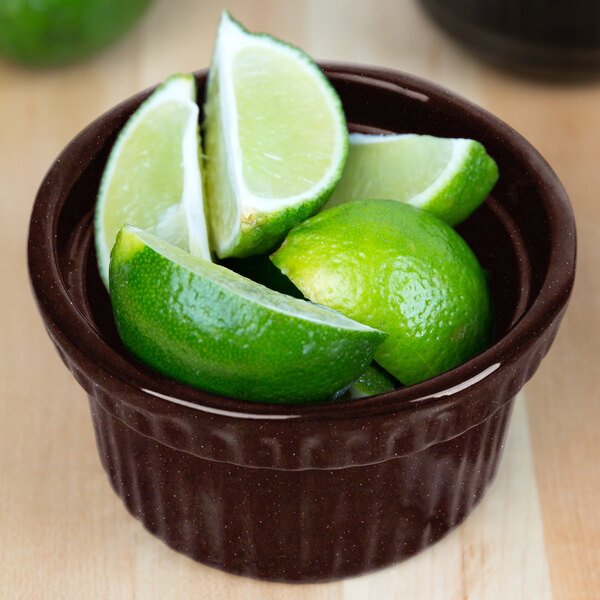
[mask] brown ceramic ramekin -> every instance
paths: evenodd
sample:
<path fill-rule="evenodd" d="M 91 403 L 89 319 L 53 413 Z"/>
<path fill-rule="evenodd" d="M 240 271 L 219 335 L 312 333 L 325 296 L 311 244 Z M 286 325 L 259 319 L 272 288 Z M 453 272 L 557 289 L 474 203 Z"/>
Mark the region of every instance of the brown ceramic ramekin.
<path fill-rule="evenodd" d="M 432 544 L 465 518 L 481 498 L 496 473 L 515 395 L 532 375 L 552 343 L 572 289 L 575 263 L 575 231 L 573 215 L 565 191 L 548 165 L 527 141 L 496 117 L 429 82 L 394 71 L 361 66 L 327 65 L 323 68 L 342 98 L 351 131 L 406 132 L 473 138 L 482 142 L 499 165 L 500 178 L 491 196 L 459 229 L 489 272 L 495 310 L 494 345 L 459 367 L 419 384 L 363 400 L 315 405 L 280 405 L 243 402 L 193 389 L 157 374 L 135 361 L 125 350 L 117 335 L 108 298 L 97 272 L 93 240 L 93 209 L 100 176 L 117 131 L 149 92 L 140 93 L 97 119 L 69 144 L 52 166 L 38 193 L 31 218 L 28 254 L 32 288 L 48 332 L 65 363 L 88 394 L 100 457 L 112 485 L 129 510 L 145 527 L 172 547 L 205 564 L 246 576 L 291 582 L 328 580 L 358 574 L 399 561 Z M 196 74 L 202 98 L 206 71 Z"/>

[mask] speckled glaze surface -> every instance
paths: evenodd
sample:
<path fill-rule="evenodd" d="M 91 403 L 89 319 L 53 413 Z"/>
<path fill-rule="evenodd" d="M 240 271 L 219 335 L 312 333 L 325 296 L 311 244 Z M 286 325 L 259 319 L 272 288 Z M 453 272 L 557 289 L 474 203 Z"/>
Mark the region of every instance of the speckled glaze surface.
<path fill-rule="evenodd" d="M 100 458 L 113 487 L 131 513 L 171 547 L 203 563 L 246 576 L 279 581 L 322 581 L 354 575 L 395 563 L 427 547 L 462 521 L 479 501 L 497 471 L 514 397 L 535 371 L 554 339 L 573 285 L 575 265 L 575 224 L 566 193 L 546 162 L 523 138 L 491 114 L 428 82 L 391 70 L 343 64 L 322 65 L 342 99 L 351 131 L 408 132 L 478 139 L 499 164 L 500 180 L 486 202 L 458 228 L 489 272 L 495 311 L 495 339 L 491 347 L 459 367 L 424 382 L 375 397 L 333 404 L 283 405 L 242 402 L 187 387 L 152 372 L 129 355 L 118 338 L 108 297 L 97 272 L 93 243 L 93 211 L 98 184 L 110 147 L 123 123 L 149 92 L 142 92 L 99 118 L 68 145 L 50 170 L 40 188 L 31 217 L 28 256 L 32 289 L 47 330 L 65 364 L 88 394 Z M 201 98 L 207 72 L 196 73 Z"/>

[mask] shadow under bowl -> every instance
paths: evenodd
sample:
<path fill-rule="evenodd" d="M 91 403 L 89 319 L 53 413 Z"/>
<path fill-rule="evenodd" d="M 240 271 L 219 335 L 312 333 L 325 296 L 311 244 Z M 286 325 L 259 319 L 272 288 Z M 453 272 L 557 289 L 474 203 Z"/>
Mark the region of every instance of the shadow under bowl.
<path fill-rule="evenodd" d="M 97 272 L 93 238 L 93 210 L 99 182 L 112 143 L 127 118 L 150 93 L 146 90 L 114 108 L 83 130 L 62 152 L 41 184 L 31 216 L 28 257 L 32 289 L 47 330 L 65 364 L 88 394 L 100 458 L 113 487 L 131 513 L 169 546 L 199 561 L 230 572 L 262 579 L 293 582 L 323 581 L 355 575 L 392 564 L 426 548 L 462 521 L 479 501 L 496 473 L 515 395 L 534 372 L 553 341 L 573 286 L 575 263 L 575 224 L 566 193 L 550 167 L 529 143 L 495 116 L 432 83 L 393 70 L 344 64 L 326 64 L 322 67 L 342 99 L 350 130 L 365 132 L 406 132 L 480 140 L 499 165 L 500 178 L 489 199 L 458 229 L 489 272 L 495 315 L 494 342 L 488 349 L 461 365 L 428 381 L 377 396 L 335 404 L 283 405 L 244 402 L 185 386 L 153 372 L 128 355 L 117 334 L 109 299 Z M 202 99 L 207 71 L 195 73 Z"/>

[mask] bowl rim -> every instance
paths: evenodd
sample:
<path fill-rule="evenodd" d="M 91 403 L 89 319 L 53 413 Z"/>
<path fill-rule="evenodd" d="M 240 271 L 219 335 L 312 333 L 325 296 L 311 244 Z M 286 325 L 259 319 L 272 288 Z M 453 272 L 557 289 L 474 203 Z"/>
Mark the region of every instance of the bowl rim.
<path fill-rule="evenodd" d="M 565 190 L 551 167 L 528 141 L 500 119 L 468 100 L 432 82 L 394 69 L 338 62 L 319 63 L 328 77 L 334 80 L 344 78 L 377 87 L 388 87 L 403 95 L 433 97 L 455 106 L 511 145 L 514 154 L 527 163 L 543 188 L 544 204 L 553 209 L 553 217 L 548 219 L 551 249 L 547 272 L 539 292 L 521 318 L 499 339 L 481 353 L 449 371 L 419 383 L 376 396 L 336 403 L 288 404 L 251 402 L 208 393 L 155 374 L 149 380 L 141 371 L 107 343 L 74 303 L 60 272 L 56 243 L 57 220 L 60 209 L 73 184 L 114 130 L 99 136 L 102 122 L 126 118 L 156 86 L 140 92 L 107 111 L 81 131 L 63 150 L 51 166 L 38 191 L 31 216 L 28 246 L 28 262 L 31 286 L 50 335 L 62 345 L 67 345 L 72 353 L 101 371 L 105 385 L 116 385 L 127 392 L 121 401 L 147 411 L 183 415 L 200 411 L 231 418 L 276 420 L 297 419 L 303 420 L 345 419 L 425 408 L 431 404 L 450 401 L 470 392 L 504 365 L 512 363 L 556 318 L 568 302 L 575 275 L 576 240 L 574 216 Z M 206 79 L 207 69 L 194 72 L 197 82 Z M 81 159 L 74 164 L 70 157 L 78 153 Z M 64 173 L 65 165 L 70 168 L 71 173 Z"/>

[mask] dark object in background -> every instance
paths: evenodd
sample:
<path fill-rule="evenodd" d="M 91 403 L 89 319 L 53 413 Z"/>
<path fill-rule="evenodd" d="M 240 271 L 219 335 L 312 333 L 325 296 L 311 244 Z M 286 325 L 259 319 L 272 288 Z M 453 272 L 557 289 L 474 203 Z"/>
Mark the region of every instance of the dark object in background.
<path fill-rule="evenodd" d="M 600 0 L 421 0 L 421 3 L 432 18 L 451 34 L 467 45 L 483 58 L 495 61 L 519 70 L 560 77 L 578 77 L 600 73 Z"/>

